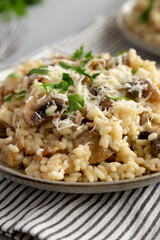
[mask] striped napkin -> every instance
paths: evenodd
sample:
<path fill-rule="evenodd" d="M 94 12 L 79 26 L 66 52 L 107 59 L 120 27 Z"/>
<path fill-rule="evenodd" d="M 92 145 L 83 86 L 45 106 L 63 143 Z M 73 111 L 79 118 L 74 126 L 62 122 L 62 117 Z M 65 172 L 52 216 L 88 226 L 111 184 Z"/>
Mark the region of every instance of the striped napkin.
<path fill-rule="evenodd" d="M 142 188 L 115 193 L 93 194 L 88 195 L 80 194 L 69 194 L 52 192 L 40 190 L 18 184 L 8 180 L 0 176 L 0 232 L 12 239 L 25 240 L 33 240 L 37 239 L 42 240 L 133 240 L 151 240 L 160 239 L 160 183 Z M 118 30 L 113 16 L 106 18 L 101 16 L 90 26 L 79 34 L 75 34 L 62 41 L 56 43 L 51 47 L 64 51 L 73 52 L 75 48 L 78 48 L 81 44 L 85 44 L 85 49 L 100 52 L 108 51 L 113 54 L 119 51 L 130 48 L 131 44 L 127 42 Z M 137 48 L 139 54 L 146 58 L 154 59 L 156 58 L 143 52 Z"/>

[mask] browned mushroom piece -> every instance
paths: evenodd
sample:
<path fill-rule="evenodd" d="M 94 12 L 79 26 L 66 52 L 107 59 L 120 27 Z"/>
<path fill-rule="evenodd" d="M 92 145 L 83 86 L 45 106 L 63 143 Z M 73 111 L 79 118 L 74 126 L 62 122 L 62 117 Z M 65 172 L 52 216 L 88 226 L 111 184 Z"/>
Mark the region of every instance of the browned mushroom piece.
<path fill-rule="evenodd" d="M 6 131 L 8 127 L 9 128 L 10 127 L 11 128 L 5 121 L 1 120 L 0 121 L 0 138 L 7 138 L 8 136 Z"/>
<path fill-rule="evenodd" d="M 4 86 L 0 86 L 0 107 L 4 102 Z"/>
<path fill-rule="evenodd" d="M 160 152 L 160 139 L 158 138 L 159 139 L 155 139 L 151 141 L 150 142 L 151 152 L 152 156 L 157 157 Z"/>
<path fill-rule="evenodd" d="M 78 110 L 76 111 L 75 112 L 73 116 L 73 123 L 77 125 L 78 126 L 72 126 L 72 130 L 75 131 L 78 127 L 79 126 L 82 124 L 83 117 L 82 113 Z"/>
<path fill-rule="evenodd" d="M 39 82 L 41 82 L 41 81 L 44 77 L 42 75 L 38 74 L 28 74 L 27 76 L 28 78 L 27 79 L 28 85 L 32 85 L 34 83 L 34 79 L 35 80 Z"/>
<path fill-rule="evenodd" d="M 140 124 L 141 126 L 145 124 L 148 120 L 150 116 L 148 112 L 146 111 L 145 111 L 141 113 L 140 116 Z"/>
<path fill-rule="evenodd" d="M 102 111 L 107 110 L 111 107 L 112 107 L 114 101 L 107 97 L 103 97 L 100 103 L 101 108 L 102 106 Z"/>
<path fill-rule="evenodd" d="M 158 88 L 158 87 L 151 83 L 147 80 L 145 79 L 141 79 L 143 80 L 140 80 L 136 82 L 126 83 L 130 85 L 130 86 L 126 88 L 126 90 L 127 96 L 133 99 L 135 99 L 139 97 L 139 85 L 143 86 L 144 84 L 144 89 L 142 89 L 142 97 L 146 98 L 147 97 L 149 96 L 149 99 L 152 101 L 160 101 L 160 92 Z"/>
<path fill-rule="evenodd" d="M 23 111 L 23 117 L 26 123 L 31 126 L 37 126 L 41 124 L 43 122 L 50 117 L 55 118 L 62 109 L 64 104 L 64 100 L 56 97 L 57 96 L 50 96 L 48 97 L 47 97 L 43 100 L 40 102 L 36 101 L 39 100 L 34 97 L 25 104 Z M 57 107 L 54 115 L 50 116 L 46 114 L 46 109 L 53 105 Z"/>
<path fill-rule="evenodd" d="M 77 147 L 79 145 L 83 145 L 88 144 L 91 152 L 91 155 L 89 159 L 89 163 L 91 164 L 95 164 L 106 160 L 110 158 L 114 153 L 111 149 L 107 148 L 107 149 L 104 148 L 99 145 L 100 137 L 99 133 L 97 132 L 91 132 L 87 131 L 77 138 L 73 140 L 74 147 Z"/>

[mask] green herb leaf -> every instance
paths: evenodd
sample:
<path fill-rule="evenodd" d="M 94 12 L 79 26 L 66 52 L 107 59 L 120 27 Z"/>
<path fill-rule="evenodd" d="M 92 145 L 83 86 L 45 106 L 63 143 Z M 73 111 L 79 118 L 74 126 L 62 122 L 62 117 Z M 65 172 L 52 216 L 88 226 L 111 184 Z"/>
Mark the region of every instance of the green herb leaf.
<path fill-rule="evenodd" d="M 133 75 L 139 70 L 137 69 L 135 70 L 133 70 L 131 71 Z"/>
<path fill-rule="evenodd" d="M 123 99 L 127 101 L 132 100 L 126 97 L 120 96 L 122 97 L 114 97 L 109 94 L 107 90 L 106 91 L 107 97 L 113 100 L 123 100 Z"/>
<path fill-rule="evenodd" d="M 12 73 L 8 76 L 14 78 L 19 79 L 19 75 L 16 73 Z"/>
<path fill-rule="evenodd" d="M 121 51 L 115 54 L 115 58 L 116 57 L 123 54 L 124 53 L 128 53 L 126 52 L 128 51 L 125 50 Z"/>
<path fill-rule="evenodd" d="M 18 97 L 16 98 L 21 99 L 25 97 L 26 91 L 24 90 L 22 91 L 21 91 L 17 93 L 9 95 L 4 101 L 6 102 L 11 101 L 13 97 Z"/>
<path fill-rule="evenodd" d="M 73 83 L 74 83 L 72 79 L 68 73 L 63 73 L 62 80 L 66 81 L 68 84 L 68 86 L 73 85 Z"/>
<path fill-rule="evenodd" d="M 83 45 L 81 46 L 80 47 L 80 48 L 76 50 L 72 57 L 76 59 L 82 60 L 84 57 L 87 63 L 88 62 L 92 59 L 93 59 L 93 57 L 91 51 L 86 53 L 85 54 Z"/>
<path fill-rule="evenodd" d="M 41 0 L 0 0 L 0 13 L 2 13 L 2 19 L 5 20 L 9 20 L 16 15 L 18 16 L 22 16 L 26 14 L 26 11 L 27 5 L 38 3 L 43 1 Z"/>
<path fill-rule="evenodd" d="M 42 86 L 49 94 L 53 89 L 61 89 L 63 90 L 59 92 L 64 93 L 69 89 L 67 88 L 71 85 L 73 85 L 73 81 L 71 77 L 70 78 L 69 74 L 65 73 L 63 73 L 62 80 L 62 82 L 58 83 L 47 83 L 40 85 L 38 83 L 38 86 Z"/>
<path fill-rule="evenodd" d="M 34 74 L 47 75 L 49 74 L 49 70 L 40 68 L 35 68 L 31 70 L 31 72 L 30 70 L 28 74 L 31 75 L 29 74 Z"/>
<path fill-rule="evenodd" d="M 74 94 L 72 95 L 68 95 L 68 99 L 69 103 L 68 112 L 67 114 L 69 115 L 70 114 L 74 111 L 80 109 L 84 107 L 84 100 L 82 96 L 78 94 Z"/>
<path fill-rule="evenodd" d="M 84 56 L 84 49 L 83 45 L 81 46 L 80 47 L 80 48 L 76 50 L 72 57 L 76 59 L 82 59 Z"/>
<path fill-rule="evenodd" d="M 59 62 L 59 64 L 62 68 L 67 69 L 69 69 L 73 67 L 69 65 L 68 65 L 63 62 Z"/>
<path fill-rule="evenodd" d="M 93 75 L 92 77 L 90 74 L 86 73 L 86 71 L 84 67 L 82 62 L 80 62 L 80 66 L 72 66 L 68 65 L 63 62 L 60 62 L 59 65 L 63 68 L 67 69 L 71 69 L 78 73 L 78 74 L 87 76 L 93 81 L 96 77 L 102 73 L 102 71 L 94 74 Z"/>
<path fill-rule="evenodd" d="M 38 68 L 48 68 L 48 65 L 42 65 Z"/>
<path fill-rule="evenodd" d="M 101 70 L 101 71 L 96 73 L 92 75 L 93 80 L 94 79 L 98 76 L 103 72 L 104 68 Z"/>
<path fill-rule="evenodd" d="M 148 22 L 149 16 L 150 13 L 153 7 L 153 0 L 150 0 L 148 6 L 147 7 L 143 12 L 140 17 L 141 22 L 146 23 Z"/>
<path fill-rule="evenodd" d="M 85 54 L 86 62 L 88 62 L 94 58 L 91 51 Z"/>

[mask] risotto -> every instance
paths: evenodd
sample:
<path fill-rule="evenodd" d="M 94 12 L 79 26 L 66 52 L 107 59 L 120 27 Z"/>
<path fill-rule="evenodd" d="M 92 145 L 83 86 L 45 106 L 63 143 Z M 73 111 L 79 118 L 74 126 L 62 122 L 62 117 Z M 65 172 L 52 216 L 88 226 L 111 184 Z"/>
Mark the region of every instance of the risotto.
<path fill-rule="evenodd" d="M 137 0 L 137 1 L 131 13 L 127 16 L 126 20 L 126 24 L 128 28 L 139 36 L 146 41 L 151 43 L 153 44 L 160 45 L 160 1 L 158 0 Z"/>
<path fill-rule="evenodd" d="M 0 88 L 0 156 L 0 160 L 5 162 L 13 168 L 24 168 L 26 174 L 33 177 L 55 181 L 81 182 L 114 181 L 125 179 L 130 179 L 147 174 L 160 171 L 160 73 L 153 62 L 141 59 L 134 49 L 111 56 L 107 53 L 94 55 L 90 52 L 85 52 L 82 45 L 71 57 L 55 53 L 52 58 L 33 62 L 29 61 L 23 65 L 18 66 L 14 73 L 8 76 Z"/>

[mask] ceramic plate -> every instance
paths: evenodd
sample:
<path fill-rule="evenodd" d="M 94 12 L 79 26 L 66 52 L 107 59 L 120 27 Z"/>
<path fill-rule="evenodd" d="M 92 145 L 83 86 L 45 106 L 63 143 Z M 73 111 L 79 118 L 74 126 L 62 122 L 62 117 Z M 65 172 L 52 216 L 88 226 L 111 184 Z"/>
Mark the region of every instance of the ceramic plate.
<path fill-rule="evenodd" d="M 124 20 L 128 14 L 132 11 L 133 6 L 135 5 L 135 1 L 134 0 L 130 0 L 125 3 L 124 4 L 118 12 L 116 17 L 117 23 L 118 26 L 121 31 L 124 35 L 130 42 L 147 51 L 155 55 L 160 56 L 160 47 L 157 46 L 151 43 L 148 43 L 142 39 L 137 35 L 127 28 L 126 24 L 125 24 Z"/>
<path fill-rule="evenodd" d="M 14 169 L 8 166 L 4 163 L 0 161 L 0 174 L 9 179 L 16 182 L 29 186 L 41 189 L 52 191 L 64 192 L 69 193 L 98 193 L 113 192 L 127 190 L 145 186 L 156 183 L 160 181 L 160 172 L 136 178 L 132 180 L 123 180 L 111 182 L 77 183 L 72 183 L 56 181 L 52 181 L 34 178 L 26 175 L 25 174 L 24 170 L 20 169 Z M 50 57 L 51 53 L 59 51 L 59 49 L 57 50 L 50 45 L 38 50 L 32 54 L 18 61 L 18 63 L 26 61 L 27 59 L 34 60 L 41 58 Z M 14 71 L 14 66 L 10 67 L 0 71 L 0 81 L 3 81 L 7 75 Z M 64 48 L 62 52 L 65 52 Z"/>

